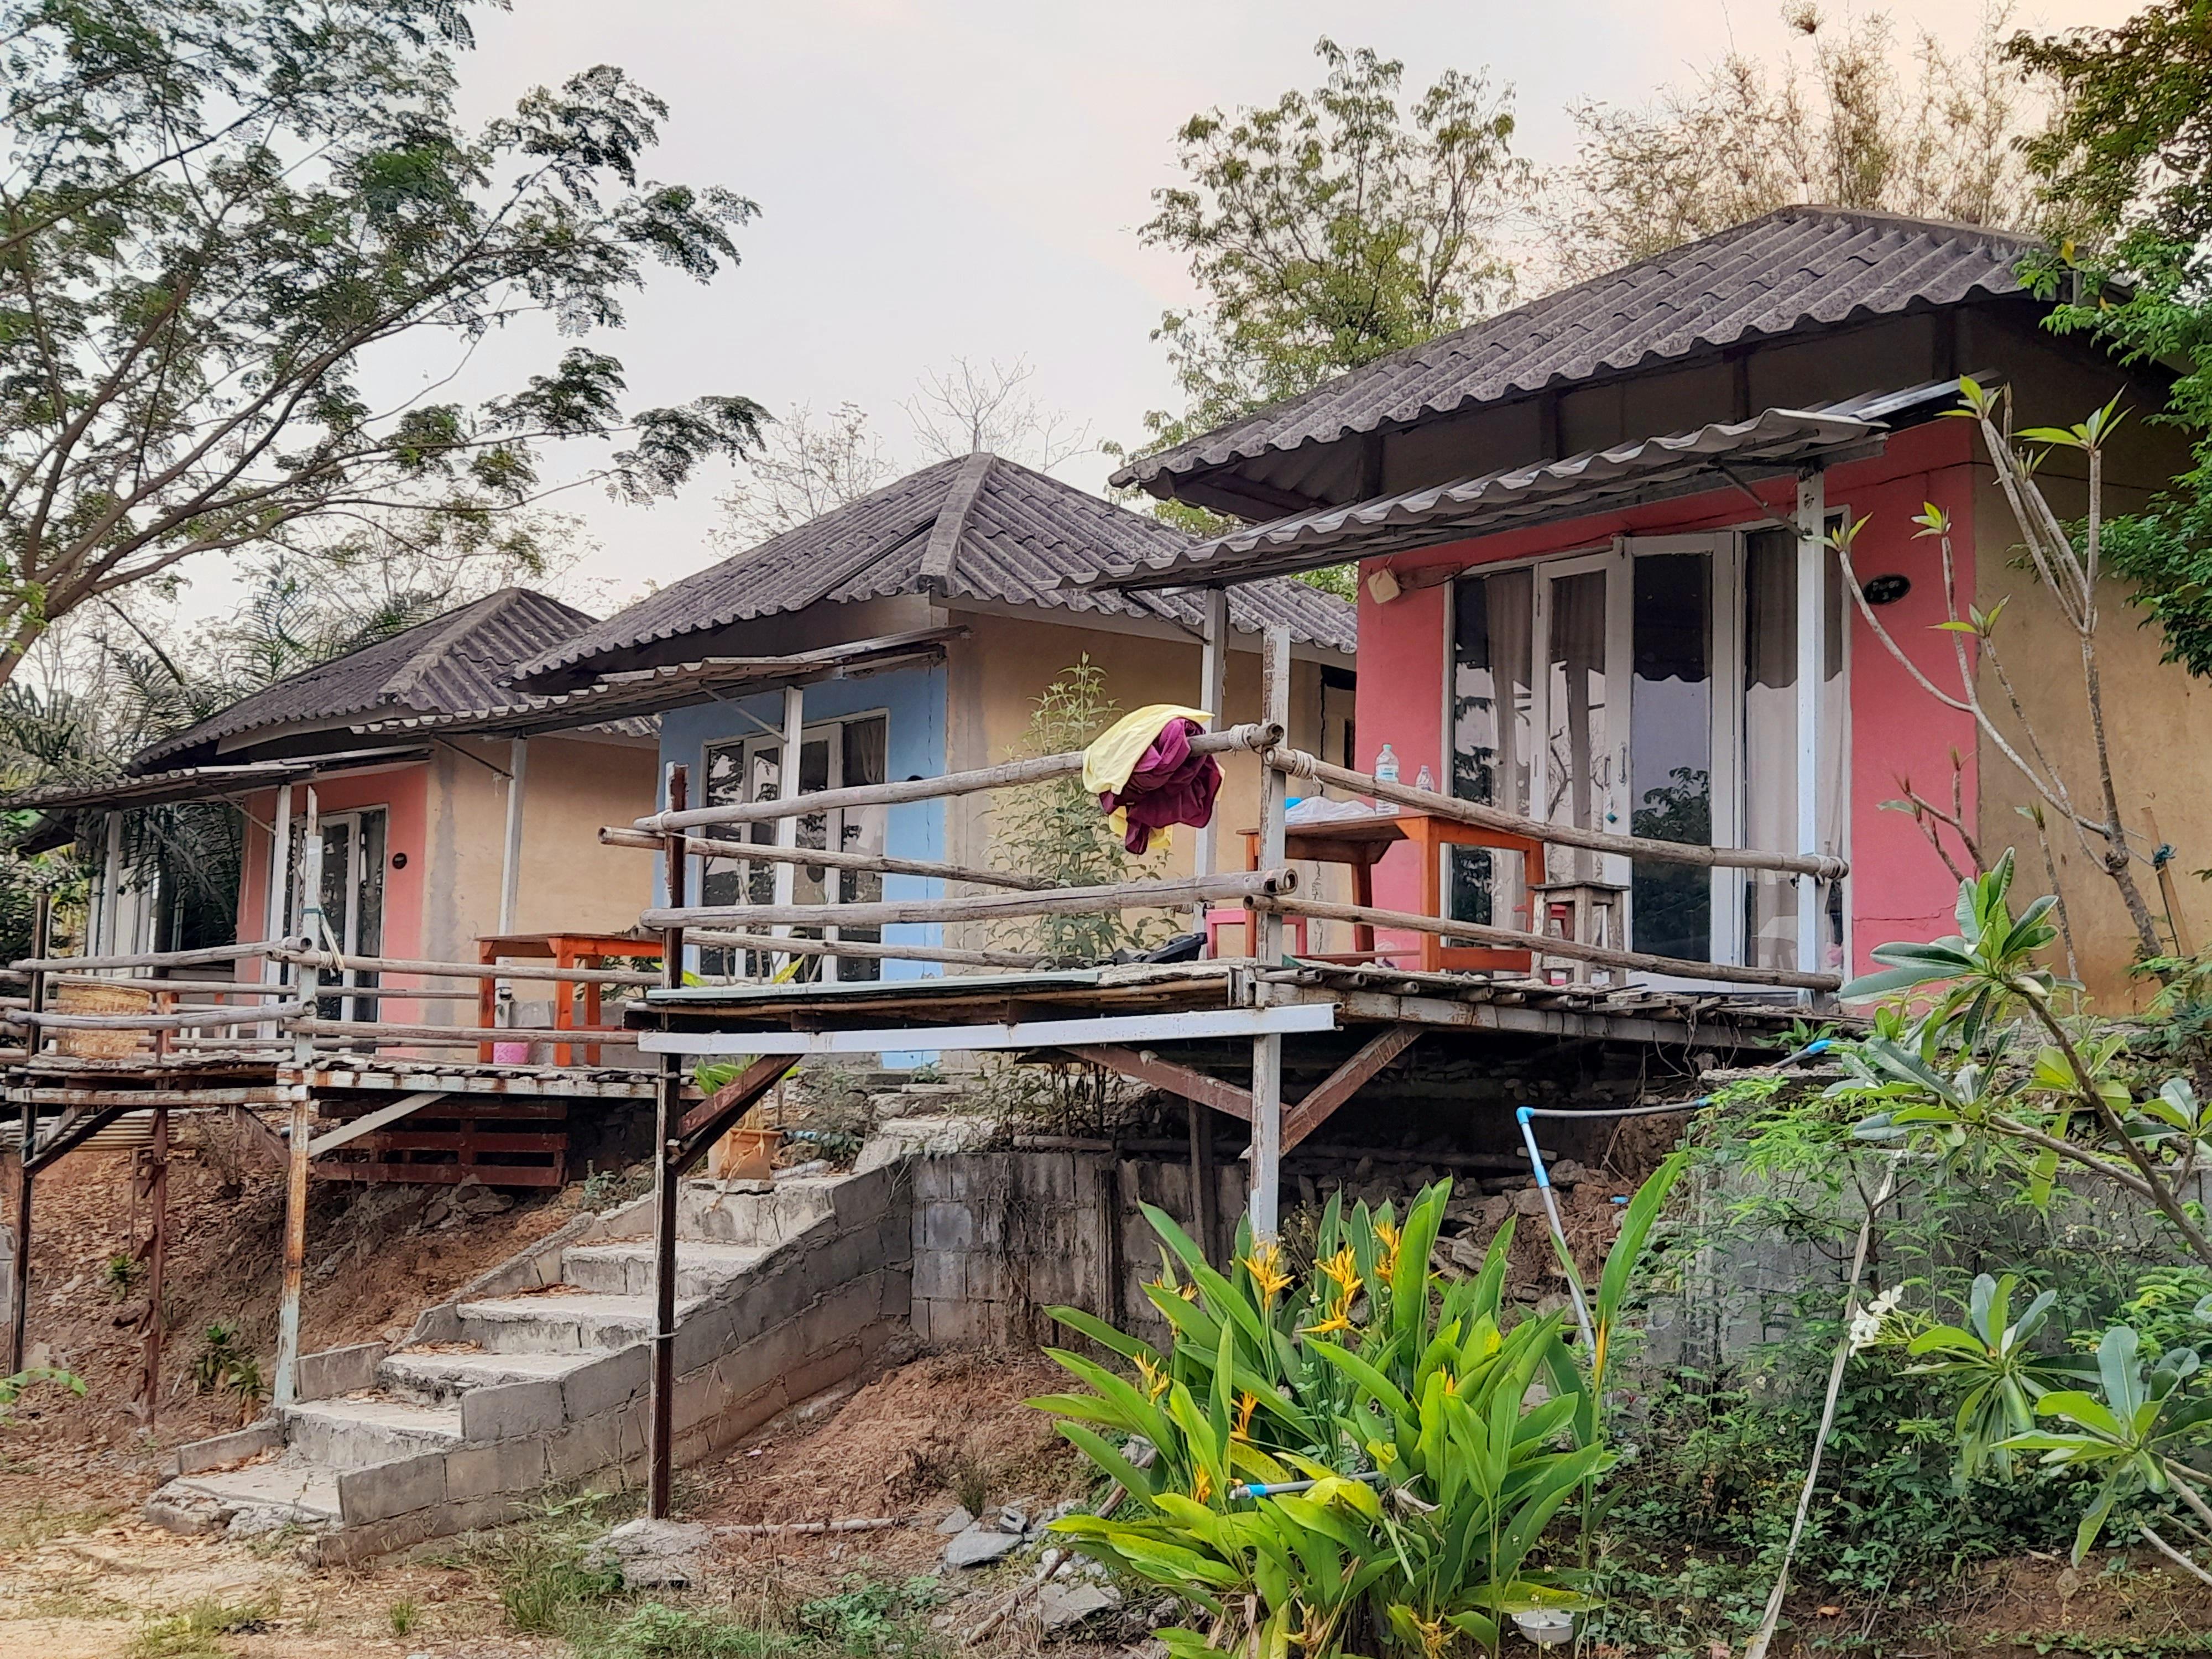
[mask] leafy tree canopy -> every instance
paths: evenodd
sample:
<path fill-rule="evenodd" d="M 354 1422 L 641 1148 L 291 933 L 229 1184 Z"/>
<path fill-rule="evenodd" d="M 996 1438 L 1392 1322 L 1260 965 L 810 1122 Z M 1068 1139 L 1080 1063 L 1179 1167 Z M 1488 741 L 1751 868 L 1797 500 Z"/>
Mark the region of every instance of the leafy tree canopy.
<path fill-rule="evenodd" d="M 623 364 L 580 340 L 520 387 L 474 404 L 440 400 L 440 389 L 380 403 L 364 374 L 380 348 L 449 344 L 455 368 L 492 329 L 541 313 L 575 337 L 623 324 L 623 301 L 658 265 L 706 281 L 738 258 L 731 234 L 756 209 L 726 189 L 655 182 L 641 173 L 666 107 L 614 67 L 591 68 L 471 134 L 459 126 L 453 105 L 454 56 L 471 44 L 468 0 L 0 0 L 6 159 L 0 185 L 0 682 L 55 619 L 204 552 L 275 546 L 369 521 L 399 538 L 440 543 L 460 523 L 484 526 L 544 495 L 541 451 L 559 440 L 598 439 L 611 447 L 591 477 L 618 495 L 642 501 L 675 490 L 704 457 L 739 454 L 756 442 L 762 411 L 743 397 L 707 394 L 683 406 L 625 412 Z"/>
<path fill-rule="evenodd" d="M 1316 48 L 1328 73 L 1320 88 L 1285 93 L 1272 106 L 1194 115 L 1177 133 L 1177 159 L 1186 183 L 1154 192 L 1155 216 L 1139 229 L 1145 244 L 1182 252 L 1205 299 L 1194 308 L 1166 313 L 1153 337 L 1164 342 L 1187 404 L 1181 415 L 1156 411 L 1146 422 L 1158 442 L 1170 444 L 1486 314 L 1512 295 L 1512 269 L 1499 244 L 1499 226 L 1522 199 L 1531 174 L 1510 152 L 1515 127 L 1510 92 L 1493 92 L 1484 75 L 1448 70 L 1407 106 L 1400 99 L 1404 65 L 1364 48 L 1347 52 L 1324 37 Z"/>
<path fill-rule="evenodd" d="M 2045 298 L 2064 299 L 2050 319 L 2055 331 L 2094 337 L 2128 362 L 2181 371 L 2157 417 L 2192 433 L 2194 464 L 2144 511 L 2113 519 L 2102 531 L 2109 568 L 2135 584 L 2135 600 L 2162 632 L 2166 659 L 2212 678 L 2212 305 L 2206 285 L 2212 266 L 2212 4 L 2204 0 L 2160 0 L 2117 27 L 2043 38 L 2015 36 L 2008 50 L 2025 64 L 2055 79 L 2063 97 L 2052 125 L 2027 148 L 2054 208 L 2082 239 L 2030 262 L 2026 273 Z"/>

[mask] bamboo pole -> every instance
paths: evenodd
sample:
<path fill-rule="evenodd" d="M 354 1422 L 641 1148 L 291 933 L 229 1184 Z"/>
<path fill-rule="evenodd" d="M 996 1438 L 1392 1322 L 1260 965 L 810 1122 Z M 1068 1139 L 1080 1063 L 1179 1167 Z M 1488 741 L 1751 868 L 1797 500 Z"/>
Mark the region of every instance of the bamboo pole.
<path fill-rule="evenodd" d="M 1251 1086 L 1252 1111 L 1249 1147 L 1252 1183 L 1248 1212 L 1255 1240 L 1272 1242 L 1278 1236 L 1283 1120 L 1281 1091 L 1282 1038 L 1279 1033 L 1264 1033 L 1253 1039 Z M 1271 731 L 1287 731 L 1291 667 L 1291 636 L 1286 627 L 1269 627 L 1262 640 L 1262 710 Z M 1267 764 L 1272 750 L 1262 750 L 1260 864 L 1279 867 L 1286 857 L 1286 775 L 1281 769 Z M 1273 965 L 1281 959 L 1282 927 L 1279 913 L 1256 908 L 1255 956 L 1261 962 Z M 1247 897 L 1248 905 L 1264 894 Z"/>
<path fill-rule="evenodd" d="M 1485 947 L 1531 951 L 1534 955 L 1586 961 L 1596 965 L 1662 973 L 1676 976 L 1775 988 L 1833 991 L 1842 983 L 1837 975 L 1695 961 L 1593 945 L 1566 939 L 1373 907 L 1337 904 L 1288 896 L 1257 898 L 1251 902 L 1258 908 L 1470 940 Z"/>
<path fill-rule="evenodd" d="M 289 1018 L 305 1012 L 312 1005 L 304 1000 L 246 1008 L 193 1007 L 173 1012 L 111 1015 L 92 1015 L 45 1012 L 13 1013 L 4 1016 L 5 1024 L 48 1030 L 173 1030 L 201 1026 L 236 1026 L 254 1024 L 270 1018 Z"/>
<path fill-rule="evenodd" d="M 460 963 L 289 950 L 276 952 L 282 961 L 311 968 L 402 973 L 436 976 L 547 981 L 638 986 L 658 986 L 662 976 L 651 971 L 561 968 L 550 963 Z M 330 994 L 356 995 L 356 987 L 333 988 Z"/>
<path fill-rule="evenodd" d="M 124 978 L 75 974 L 52 975 L 54 982 L 65 985 L 125 988 L 163 994 L 188 993 L 227 996 L 271 997 L 282 995 L 282 986 L 264 981 L 188 981 Z M 362 998 L 477 1000 L 477 991 L 388 986 L 355 986 L 343 987 L 344 995 Z M 0 1006 L 18 1006 L 16 1000 L 0 999 Z"/>
<path fill-rule="evenodd" d="M 296 1401 L 301 1304 L 305 1270 L 309 1127 L 313 1107 L 308 1090 L 301 1084 L 290 1102 L 277 1345 L 272 1389 L 273 1403 L 281 1407 Z M 306 792 L 302 848 L 299 873 L 301 922 L 307 939 L 313 939 L 322 928 L 321 896 L 325 848 L 320 830 L 317 791 L 310 786 Z M 294 1060 L 303 1068 L 312 1060 L 312 1044 L 294 1033 Z M 295 993 L 301 987 L 296 962 L 287 982 Z"/>
<path fill-rule="evenodd" d="M 476 1046 L 492 1042 L 557 1042 L 569 1044 L 625 1036 L 621 1027 L 461 1027 L 379 1021 L 356 1021 L 310 1017 L 287 1021 L 287 1031 L 311 1036 L 349 1037 L 372 1041 L 456 1046 Z"/>
<path fill-rule="evenodd" d="M 913 876 L 1019 890 L 1048 890 L 1054 885 L 1051 878 L 1010 872 L 982 870 L 944 862 L 881 854 L 800 848 L 789 850 L 775 845 L 697 837 L 684 838 L 685 853 L 693 857 L 823 866 L 835 869 Z M 666 838 L 635 830 L 604 826 L 598 833 L 602 844 L 659 853 L 664 850 Z M 821 798 L 819 792 L 806 798 L 811 802 Z"/>
<path fill-rule="evenodd" d="M 268 942 L 258 942 L 186 951 L 93 957 L 29 957 L 9 964 L 15 970 L 81 973 L 99 969 L 201 965 L 270 954 L 274 947 Z"/>
<path fill-rule="evenodd" d="M 1265 763 L 1285 773 L 1411 807 L 1436 817 L 1548 842 L 1645 860 L 1713 868 L 1735 868 L 1814 875 L 1824 879 L 1838 879 L 1849 873 L 1846 862 L 1832 858 L 1705 846 L 1607 833 L 1534 818 L 1334 766 L 1300 750 L 1276 749 L 1265 757 Z"/>
<path fill-rule="evenodd" d="M 636 819 L 634 829 L 663 835 L 703 825 L 750 823 L 872 806 L 890 806 L 1030 784 L 1079 773 L 1085 759 L 1081 750 L 927 778 L 817 792 L 788 799 L 666 811 Z M 1258 750 L 1282 735 L 1255 723 L 1194 736 L 1189 744 L 1194 753 L 1215 754 L 1243 749 Z"/>
<path fill-rule="evenodd" d="M 1281 867 L 1200 878 L 1182 878 L 1057 890 L 1047 893 L 963 896 L 941 899 L 845 904 L 744 905 L 647 910 L 641 920 L 648 927 L 765 924 L 860 927 L 942 921 L 984 921 L 1127 908 L 1182 908 L 1203 900 L 1243 901 L 1290 892 L 1297 882 L 1295 869 Z"/>
<path fill-rule="evenodd" d="M 695 929 L 686 935 L 691 943 L 714 947 L 875 960 L 908 960 L 1024 971 L 1049 965 L 1052 959 L 1043 955 L 919 945 L 890 945 L 846 939 L 813 939 L 799 937 Z"/>

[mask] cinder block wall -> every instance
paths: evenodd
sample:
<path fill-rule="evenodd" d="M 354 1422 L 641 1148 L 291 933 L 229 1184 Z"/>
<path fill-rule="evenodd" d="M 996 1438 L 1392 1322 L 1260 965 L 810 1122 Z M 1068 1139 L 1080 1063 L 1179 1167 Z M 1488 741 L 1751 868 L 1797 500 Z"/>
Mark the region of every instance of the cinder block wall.
<path fill-rule="evenodd" d="M 1071 1340 L 1042 1310 L 1051 1305 L 1073 1305 L 1151 1340 L 1165 1336 L 1165 1326 L 1144 1294 L 1143 1285 L 1160 1272 L 1160 1244 L 1139 1207 L 1140 1202 L 1163 1209 L 1196 1237 L 1189 1163 L 1117 1158 L 1107 1152 L 1010 1152 L 918 1159 L 912 1166 L 913 1267 L 911 1320 L 916 1337 L 934 1346 L 1034 1346 Z M 1215 1262 L 1246 1205 L 1245 1167 L 1231 1160 L 1216 1167 L 1222 1238 L 1209 1249 Z"/>

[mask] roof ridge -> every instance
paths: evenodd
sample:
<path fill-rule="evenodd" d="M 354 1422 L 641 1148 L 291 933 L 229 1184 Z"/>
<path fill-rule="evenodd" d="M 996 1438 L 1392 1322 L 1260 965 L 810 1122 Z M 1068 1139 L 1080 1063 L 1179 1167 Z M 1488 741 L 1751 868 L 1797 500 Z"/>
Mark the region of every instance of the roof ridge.
<path fill-rule="evenodd" d="M 445 653 L 489 616 L 507 608 L 531 590 L 512 584 L 447 613 L 446 626 L 440 627 L 408 655 L 403 666 L 385 681 L 381 696 L 395 701 L 403 701 L 408 693 L 419 688 L 430 669 Z"/>
<path fill-rule="evenodd" d="M 917 584 L 926 592 L 941 599 L 949 595 L 958 545 L 977 499 L 993 470 L 996 457 L 988 451 L 976 451 L 969 456 L 956 474 L 937 514 L 917 573 Z"/>

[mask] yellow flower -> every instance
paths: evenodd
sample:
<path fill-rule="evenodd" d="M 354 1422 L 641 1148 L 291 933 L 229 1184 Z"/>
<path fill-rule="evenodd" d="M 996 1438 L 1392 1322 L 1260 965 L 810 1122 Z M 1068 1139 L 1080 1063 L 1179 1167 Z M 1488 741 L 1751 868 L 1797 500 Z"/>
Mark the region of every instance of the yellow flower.
<path fill-rule="evenodd" d="M 1355 1329 L 1349 1317 L 1350 1310 L 1357 1294 L 1356 1279 L 1352 1283 L 1345 1284 L 1340 1291 L 1326 1317 L 1316 1324 L 1304 1328 L 1304 1334 L 1324 1335 L 1338 1332 L 1348 1333 Z"/>
<path fill-rule="evenodd" d="M 1186 1301 L 1194 1303 L 1199 1299 L 1199 1291 L 1195 1283 L 1185 1283 L 1176 1285 L 1177 1293 Z"/>
<path fill-rule="evenodd" d="M 1192 1491 L 1192 1498 L 1201 1504 L 1208 1502 L 1212 1494 L 1212 1486 L 1210 1475 L 1206 1468 L 1201 1464 L 1195 1468 Z"/>
<path fill-rule="evenodd" d="M 1231 1440 L 1250 1442 L 1249 1426 L 1257 1404 L 1257 1396 L 1249 1391 L 1240 1394 L 1236 1407 L 1235 1418 L 1231 1434 Z"/>
<path fill-rule="evenodd" d="M 1296 1644 L 1310 1652 L 1321 1650 L 1326 1646 L 1333 1632 L 1335 1615 L 1309 1607 L 1302 1608 L 1301 1627 L 1291 1638 Z"/>
<path fill-rule="evenodd" d="M 1401 1242 L 1400 1230 L 1387 1219 L 1378 1219 L 1372 1224 L 1376 1237 L 1384 1249 L 1376 1264 L 1379 1277 L 1385 1281 L 1394 1278 Z"/>
<path fill-rule="evenodd" d="M 1316 1264 L 1320 1272 L 1333 1280 L 1342 1289 L 1348 1291 L 1358 1284 L 1359 1277 L 1354 1251 L 1346 1244 L 1333 1255 Z"/>
<path fill-rule="evenodd" d="M 1283 1268 L 1280 1248 L 1271 1241 L 1258 1247 L 1243 1263 L 1261 1291 L 1264 1302 L 1269 1302 L 1292 1282 L 1291 1275 Z"/>
<path fill-rule="evenodd" d="M 1148 1400 L 1158 1400 L 1170 1387 L 1170 1379 L 1167 1374 L 1147 1356 L 1141 1354 L 1135 1357 L 1135 1363 Z"/>

